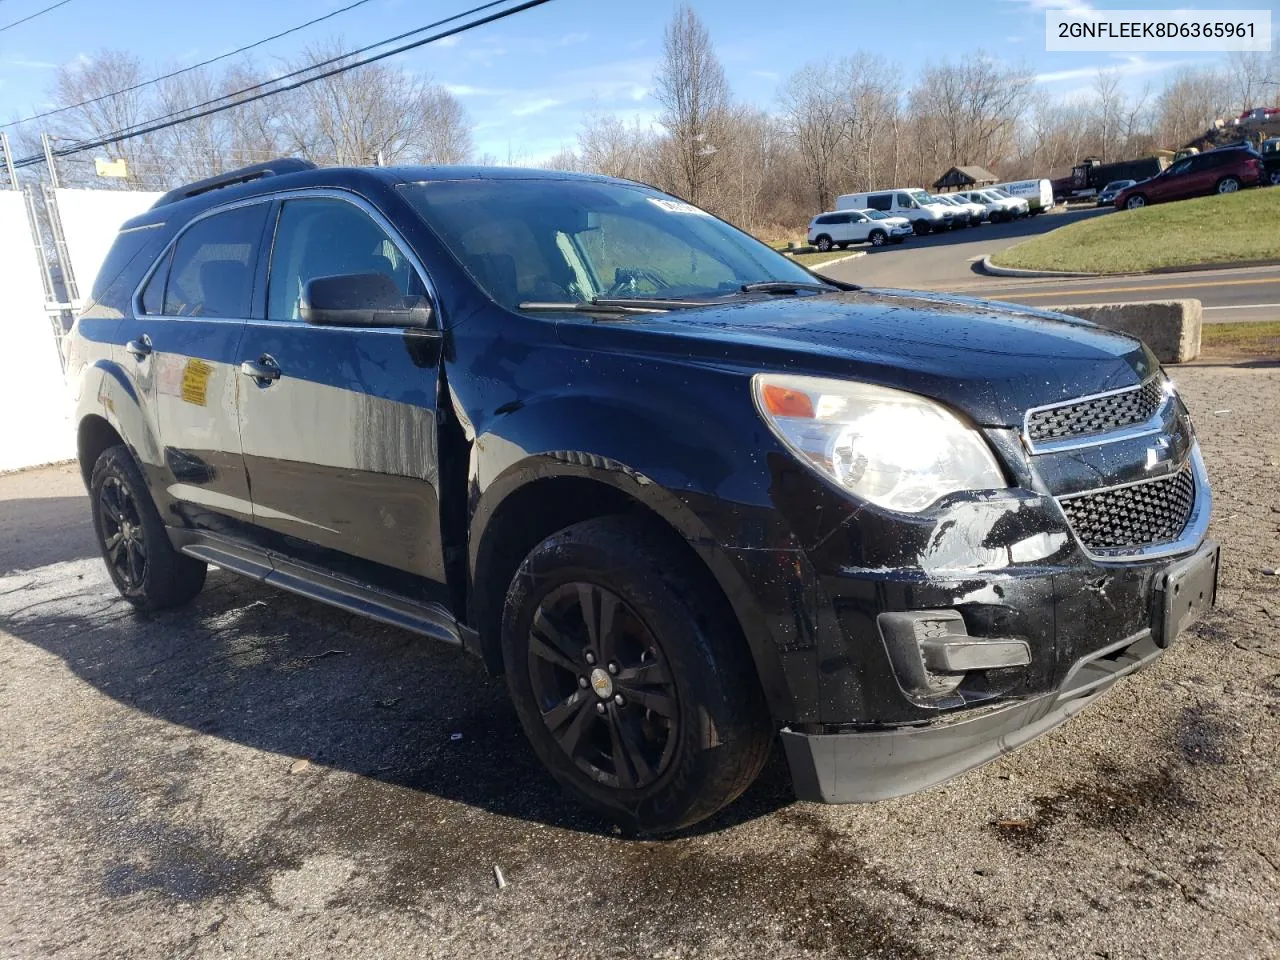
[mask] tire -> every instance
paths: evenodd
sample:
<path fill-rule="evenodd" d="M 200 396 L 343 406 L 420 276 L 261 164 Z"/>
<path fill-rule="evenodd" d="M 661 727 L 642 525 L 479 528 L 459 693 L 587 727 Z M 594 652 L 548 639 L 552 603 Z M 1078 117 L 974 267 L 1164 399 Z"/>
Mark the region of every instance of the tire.
<path fill-rule="evenodd" d="M 1125 205 L 1126 209 L 1132 210 L 1142 208 L 1147 205 L 1147 200 L 1145 196 L 1141 194 L 1135 194 L 1127 198 Z"/>
<path fill-rule="evenodd" d="M 829 236 L 823 235 L 817 238 L 815 245 L 820 252 L 829 252 L 832 248 L 833 244 L 832 240 Z"/>
<path fill-rule="evenodd" d="M 887 240 L 887 236 L 885 232 L 881 230 L 873 230 L 869 235 L 869 240 L 872 246 L 879 247 L 884 246 Z"/>
<path fill-rule="evenodd" d="M 502 624 L 502 651 L 509 690 L 522 726 L 537 756 L 568 794 L 630 832 L 671 832 L 701 821 L 737 798 L 756 778 L 771 749 L 774 730 L 750 655 L 731 612 L 708 575 L 667 534 L 636 518 L 612 516 L 577 523 L 547 538 L 530 553 L 513 579 L 506 598 Z M 607 619 L 614 629 L 589 630 L 585 623 Z"/>
<path fill-rule="evenodd" d="M 1268 175 L 1268 181 L 1271 186 L 1280 186 L 1280 168 L 1271 171 Z"/>
<path fill-rule="evenodd" d="M 1220 180 L 1215 187 L 1216 194 L 1231 194 L 1239 191 L 1242 185 L 1237 177 L 1229 176 Z"/>
<path fill-rule="evenodd" d="M 922 220 L 912 222 L 913 227 L 913 231 L 916 235 L 923 236 L 928 235 L 932 230 L 932 226 L 928 221 Z"/>
<path fill-rule="evenodd" d="M 172 545 L 136 461 L 124 445 L 116 445 L 104 451 L 93 466 L 90 485 L 91 508 L 94 527 L 102 555 L 112 579 L 123 598 L 141 610 L 161 610 L 186 604 L 200 592 L 205 582 L 207 564 L 178 552 Z"/>

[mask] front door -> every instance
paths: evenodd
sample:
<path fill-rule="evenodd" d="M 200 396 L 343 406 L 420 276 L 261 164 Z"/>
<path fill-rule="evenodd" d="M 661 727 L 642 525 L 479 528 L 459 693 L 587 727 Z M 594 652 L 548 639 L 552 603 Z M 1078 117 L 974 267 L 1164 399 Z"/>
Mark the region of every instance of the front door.
<path fill-rule="evenodd" d="M 372 207 L 353 195 L 334 192 L 285 198 L 277 205 L 267 278 L 266 318 L 247 325 L 238 358 L 246 365 L 241 378 L 240 428 L 257 526 L 276 534 L 275 545 L 292 556 L 371 581 L 403 582 L 391 572 L 415 574 L 429 598 L 445 581 L 439 520 L 436 426 L 440 341 L 437 333 L 393 328 L 309 325 L 300 318 L 300 296 L 312 278 L 377 272 L 390 276 L 406 296 L 425 296 L 425 285 L 404 244 Z"/>
<path fill-rule="evenodd" d="M 167 523 L 234 534 L 252 520 L 252 507 L 241 447 L 237 406 L 239 385 L 237 350 L 251 307 L 255 269 L 269 203 L 254 203 L 213 213 L 195 221 L 177 239 L 147 279 L 138 300 L 128 349 L 146 353 L 154 371 L 154 393 L 162 465 L 148 468 L 161 474 L 151 481 Z"/>

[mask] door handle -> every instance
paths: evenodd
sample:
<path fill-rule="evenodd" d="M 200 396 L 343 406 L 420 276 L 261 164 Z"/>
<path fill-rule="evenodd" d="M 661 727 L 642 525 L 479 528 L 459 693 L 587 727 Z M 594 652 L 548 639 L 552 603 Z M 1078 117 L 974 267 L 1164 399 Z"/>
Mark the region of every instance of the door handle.
<path fill-rule="evenodd" d="M 241 363 L 240 370 L 241 374 L 251 378 L 260 386 L 267 386 L 272 382 L 279 379 L 281 375 L 281 369 L 274 359 L 269 355 L 264 354 L 256 361 L 245 361 Z"/>
<path fill-rule="evenodd" d="M 127 342 L 125 346 L 126 351 L 140 361 L 152 354 L 153 350 L 152 341 L 148 335 L 144 334 L 138 338 Z"/>

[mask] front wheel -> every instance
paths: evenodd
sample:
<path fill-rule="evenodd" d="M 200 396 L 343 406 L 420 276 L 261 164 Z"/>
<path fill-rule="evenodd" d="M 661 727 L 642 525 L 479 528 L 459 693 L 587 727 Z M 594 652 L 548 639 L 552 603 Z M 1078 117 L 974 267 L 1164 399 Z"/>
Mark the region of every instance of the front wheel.
<path fill-rule="evenodd" d="M 1147 205 L 1147 199 L 1141 194 L 1137 194 L 1128 198 L 1125 205 L 1129 210 L 1139 209 Z"/>
<path fill-rule="evenodd" d="M 1219 181 L 1216 187 L 1216 192 L 1220 194 L 1229 194 L 1239 191 L 1241 185 L 1239 180 L 1234 177 L 1226 177 Z"/>
<path fill-rule="evenodd" d="M 180 553 L 172 546 L 160 516 L 147 490 L 142 474 L 133 457 L 125 446 L 117 445 L 103 452 L 94 465 L 90 485 L 92 517 L 100 548 L 112 580 L 123 597 L 140 610 L 156 610 L 179 606 L 191 600 L 203 587 L 207 570 L 205 563 Z"/>
<path fill-rule="evenodd" d="M 708 576 L 676 541 L 637 518 L 613 516 L 578 523 L 547 538 L 529 554 L 513 579 L 503 608 L 502 643 L 505 672 L 516 712 L 536 754 L 564 789 L 584 804 L 632 831 L 672 831 L 705 819 L 740 795 L 754 780 L 768 756 L 773 730 L 752 661 L 731 611 Z"/>
<path fill-rule="evenodd" d="M 887 236 L 884 231 L 879 230 L 875 230 L 870 233 L 869 238 L 871 245 L 875 247 L 880 247 L 886 244 Z"/>
<path fill-rule="evenodd" d="M 921 220 L 913 222 L 913 230 L 915 234 L 923 236 L 927 235 L 931 232 L 932 228 L 931 224 L 927 221 Z"/>

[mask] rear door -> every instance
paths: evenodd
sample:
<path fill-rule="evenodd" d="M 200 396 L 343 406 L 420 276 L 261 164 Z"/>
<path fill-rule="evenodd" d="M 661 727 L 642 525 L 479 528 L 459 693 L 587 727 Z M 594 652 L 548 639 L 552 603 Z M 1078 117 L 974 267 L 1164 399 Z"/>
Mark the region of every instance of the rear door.
<path fill-rule="evenodd" d="M 164 468 L 151 485 L 170 501 L 161 505 L 169 524 L 235 534 L 253 516 L 239 433 L 237 351 L 251 308 L 255 270 L 269 203 L 253 202 L 210 213 L 195 220 L 180 233 L 143 282 L 135 303 L 136 319 L 126 349 L 153 368 L 155 405 Z"/>
<path fill-rule="evenodd" d="M 424 600 L 443 590 L 444 575 L 438 500 L 436 421 L 440 332 L 397 328 L 311 325 L 300 318 L 300 294 L 312 278 L 376 272 L 390 276 L 407 297 L 427 293 L 421 268 L 386 219 L 363 199 L 347 192 L 325 190 L 286 195 L 276 204 L 266 274 L 265 319 L 248 324 L 238 356 L 242 360 L 240 426 L 256 524 L 275 536 L 269 544 L 293 557 L 370 582 L 401 585 L 394 573 L 413 573 L 413 591 L 424 586 Z"/>

